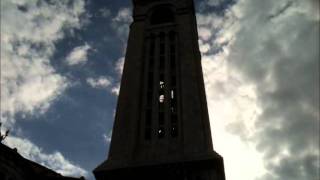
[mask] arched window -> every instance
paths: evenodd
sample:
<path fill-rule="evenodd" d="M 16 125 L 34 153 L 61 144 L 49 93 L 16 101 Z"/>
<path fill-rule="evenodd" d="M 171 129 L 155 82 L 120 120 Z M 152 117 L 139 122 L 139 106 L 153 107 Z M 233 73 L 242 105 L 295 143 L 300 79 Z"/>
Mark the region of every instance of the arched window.
<path fill-rule="evenodd" d="M 159 24 L 170 23 L 174 22 L 174 14 L 172 10 L 169 7 L 165 6 L 159 6 L 161 7 L 157 7 L 152 13 L 150 23 L 152 24 L 150 25 L 155 25 Z"/>

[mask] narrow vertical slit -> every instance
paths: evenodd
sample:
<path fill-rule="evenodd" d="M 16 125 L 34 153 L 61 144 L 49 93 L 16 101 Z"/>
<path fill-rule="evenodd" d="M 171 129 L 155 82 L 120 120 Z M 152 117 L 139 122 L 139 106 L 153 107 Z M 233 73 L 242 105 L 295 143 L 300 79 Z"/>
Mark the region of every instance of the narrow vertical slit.
<path fill-rule="evenodd" d="M 166 46 L 165 41 L 165 33 L 163 32 L 162 31 L 159 35 L 160 39 L 159 50 L 159 103 L 159 107 L 158 112 L 159 110 L 158 119 L 158 138 L 164 138 L 165 136 L 165 127 L 164 129 L 165 123 L 165 105 L 167 101 L 166 98 L 166 89 L 165 70 L 165 63 L 166 59 L 165 50 Z"/>
<path fill-rule="evenodd" d="M 145 140 L 151 140 L 152 134 L 152 106 L 153 100 L 154 72 L 154 64 L 155 40 L 154 35 L 151 34 L 149 39 L 149 54 L 147 57 L 148 62 L 147 73 L 147 82 L 146 89 L 147 87 L 146 102 L 145 120 L 145 124 L 144 135 Z"/>
<path fill-rule="evenodd" d="M 170 131 L 170 136 L 174 138 L 178 136 L 178 126 L 177 107 L 177 101 L 176 82 L 176 43 L 175 41 L 176 37 L 175 32 L 171 31 L 169 34 L 170 48 L 170 85 L 171 89 L 170 92 L 170 118 L 171 122 Z"/>

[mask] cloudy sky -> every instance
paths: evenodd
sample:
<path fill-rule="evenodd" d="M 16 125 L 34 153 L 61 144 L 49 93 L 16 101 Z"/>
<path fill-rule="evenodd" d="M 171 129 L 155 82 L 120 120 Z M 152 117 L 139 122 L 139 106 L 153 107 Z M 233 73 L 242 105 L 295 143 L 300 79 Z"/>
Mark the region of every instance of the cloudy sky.
<path fill-rule="evenodd" d="M 199 39 L 213 139 L 214 149 L 224 157 L 227 180 L 315 180 L 319 178 L 319 32 L 319 0 L 197 0 L 196 5 Z M 65 175 L 74 176 L 85 176 L 92 180 L 91 171 L 106 158 L 110 142 L 113 119 L 120 81 L 129 25 L 132 21 L 131 14 L 132 5 L 129 0 L 116 1 L 112 0 L 67 0 L 63 1 L 45 0 L 1 0 L 1 120 L 3 124 L 2 133 L 6 129 L 10 129 L 11 133 L 4 143 L 11 147 L 16 147 L 23 156 L 44 165 Z"/>

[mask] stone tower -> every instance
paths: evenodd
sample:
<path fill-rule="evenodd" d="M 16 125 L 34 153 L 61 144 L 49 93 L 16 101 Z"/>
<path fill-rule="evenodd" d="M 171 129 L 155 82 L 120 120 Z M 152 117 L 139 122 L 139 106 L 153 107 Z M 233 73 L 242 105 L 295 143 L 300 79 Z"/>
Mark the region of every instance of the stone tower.
<path fill-rule="evenodd" d="M 133 0 L 134 7 L 133 12 L 134 21 L 131 25 L 120 91 L 113 130 L 111 145 L 108 159 L 95 169 L 94 173 L 97 180 L 116 180 L 129 179 L 156 180 L 225 180 L 223 158 L 213 150 L 207 106 L 204 85 L 198 41 L 197 27 L 193 0 Z"/>

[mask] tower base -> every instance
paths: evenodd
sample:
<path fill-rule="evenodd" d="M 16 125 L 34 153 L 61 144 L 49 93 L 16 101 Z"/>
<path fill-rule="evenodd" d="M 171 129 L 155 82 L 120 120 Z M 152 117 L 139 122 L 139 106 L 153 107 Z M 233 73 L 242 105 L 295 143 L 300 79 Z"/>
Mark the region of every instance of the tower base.
<path fill-rule="evenodd" d="M 99 167 L 94 170 L 94 174 L 97 180 L 126 180 L 130 179 L 149 180 L 225 180 L 225 176 L 224 169 L 223 160 L 221 157 L 217 157 L 214 159 L 210 159 L 190 161 L 180 162 L 167 163 L 152 165 L 133 165 L 121 168 L 119 167 L 115 168 L 109 167 L 105 168 Z M 104 163 L 104 164 L 108 164 L 108 161 Z"/>

